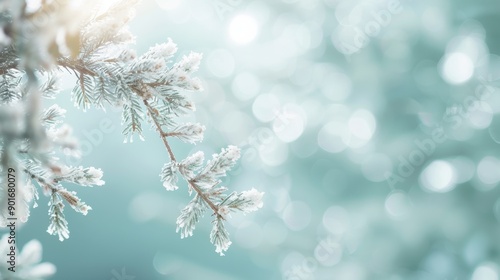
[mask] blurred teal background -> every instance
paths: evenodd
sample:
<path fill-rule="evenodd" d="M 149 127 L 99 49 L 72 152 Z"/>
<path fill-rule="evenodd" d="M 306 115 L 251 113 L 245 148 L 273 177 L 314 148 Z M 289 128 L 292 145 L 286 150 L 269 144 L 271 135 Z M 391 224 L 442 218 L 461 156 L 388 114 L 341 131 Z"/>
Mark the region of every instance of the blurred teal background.
<path fill-rule="evenodd" d="M 137 36 L 138 53 L 144 52 L 151 46 L 171 38 L 179 47 L 178 58 L 192 50 L 204 53 L 204 58 L 198 76 L 203 79 L 205 90 L 201 93 L 189 93 L 198 108 L 195 114 L 185 119 L 207 125 L 205 140 L 194 147 L 174 140 L 173 149 L 180 158 L 200 149 L 209 155 L 230 144 L 240 145 L 244 157 L 223 183 L 233 190 L 257 189 L 266 192 L 263 209 L 250 215 L 233 215 L 228 227 L 233 243 L 225 257 L 218 257 L 209 241 L 210 217 L 206 215 L 191 238 L 181 239 L 175 232 L 175 219 L 189 198 L 184 188 L 170 193 L 163 188 L 157 174 L 169 157 L 153 129 L 145 129 L 145 140 L 123 145 L 119 112 L 109 107 L 106 112 L 93 109 L 85 113 L 73 108 L 69 92 L 74 81 L 65 76 L 57 103 L 68 109 L 67 119 L 81 140 L 84 157 L 81 161 L 66 159 L 68 163 L 103 168 L 106 185 L 92 189 L 70 186 L 94 209 L 85 217 L 66 209 L 72 237 L 62 243 L 45 232 L 48 223 L 46 200 L 42 197 L 28 224 L 18 233 L 20 244 L 36 238 L 44 245 L 44 260 L 54 263 L 59 268 L 55 280 L 116 279 L 122 271 L 138 280 L 171 279 L 318 279 L 355 280 L 500 280 L 500 189 L 500 100 L 498 79 L 500 74 L 499 1 L 445 0 L 433 1 L 261 0 L 148 0 L 140 5 L 130 30 Z"/>

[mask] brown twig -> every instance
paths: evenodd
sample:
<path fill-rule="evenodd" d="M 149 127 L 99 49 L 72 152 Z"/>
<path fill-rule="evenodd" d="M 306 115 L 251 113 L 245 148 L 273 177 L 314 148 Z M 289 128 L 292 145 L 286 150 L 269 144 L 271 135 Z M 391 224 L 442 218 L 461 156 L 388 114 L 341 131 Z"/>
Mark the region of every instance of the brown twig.
<path fill-rule="evenodd" d="M 44 178 L 37 175 L 31 172 L 27 169 L 22 170 L 31 177 L 29 178 L 36 180 L 40 185 L 45 187 L 49 189 L 53 192 L 58 192 L 59 189 L 50 182 L 47 182 Z"/>

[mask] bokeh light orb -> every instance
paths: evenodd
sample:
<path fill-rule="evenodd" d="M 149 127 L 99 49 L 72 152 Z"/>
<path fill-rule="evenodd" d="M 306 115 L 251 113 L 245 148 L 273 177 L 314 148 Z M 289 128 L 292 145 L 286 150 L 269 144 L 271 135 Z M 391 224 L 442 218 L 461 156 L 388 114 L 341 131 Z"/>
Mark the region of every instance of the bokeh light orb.
<path fill-rule="evenodd" d="M 229 36 L 232 41 L 237 44 L 247 44 L 253 41 L 256 37 L 258 33 L 258 24 L 256 19 L 249 15 L 241 14 L 235 16 L 230 22 L 228 30 Z"/>
<path fill-rule="evenodd" d="M 351 116 L 348 122 L 349 131 L 351 136 L 350 142 L 348 143 L 349 147 L 354 148 L 359 148 L 363 146 L 369 142 L 375 132 L 376 128 L 376 120 L 372 113 L 367 110 L 361 109 L 354 112 Z"/>
<path fill-rule="evenodd" d="M 322 222 L 324 227 L 330 232 L 336 235 L 342 235 L 350 229 L 350 219 L 349 214 L 346 209 L 339 206 L 330 206 L 323 214 Z"/>
<path fill-rule="evenodd" d="M 338 121 L 333 121 L 324 125 L 319 132 L 317 140 L 320 147 L 324 150 L 331 153 L 337 153 L 341 152 L 345 150 L 349 142 L 350 136 L 348 127 L 345 123 Z"/>
<path fill-rule="evenodd" d="M 471 278 L 471 280 L 499 280 L 499 273 L 497 265 L 496 265 L 492 263 L 485 263 L 480 265 L 475 269 Z"/>
<path fill-rule="evenodd" d="M 500 175 L 498 171 L 500 167 L 500 160 L 494 157 L 490 156 L 486 156 L 480 161 L 477 167 L 477 175 L 480 181 L 485 184 L 488 185 L 492 185 L 497 184 L 500 180 Z"/>
<path fill-rule="evenodd" d="M 306 114 L 303 109 L 299 106 L 295 104 L 290 103 L 284 105 L 283 108 L 276 116 L 273 123 L 273 130 L 278 138 L 284 142 L 288 143 L 292 142 L 296 140 L 301 136 L 304 131 L 306 124 L 305 116 Z"/>
<path fill-rule="evenodd" d="M 437 160 L 432 162 L 424 169 L 420 175 L 420 181 L 421 185 L 424 189 L 432 192 L 443 193 L 451 191 L 456 185 L 456 172 L 453 166 L 449 162 L 441 160 Z"/>
<path fill-rule="evenodd" d="M 474 66 L 473 62 L 471 58 L 465 54 L 460 52 L 454 52 L 446 55 L 442 62 L 441 71 L 441 75 L 445 81 L 451 84 L 461 84 L 466 82 L 470 80 L 474 73 Z"/>
<path fill-rule="evenodd" d="M 385 208 L 387 213 L 392 217 L 398 219 L 405 218 L 403 217 L 407 216 L 410 210 L 410 198 L 405 192 L 401 191 L 394 191 L 386 198 L 385 203 Z"/>
<path fill-rule="evenodd" d="M 489 105 L 485 102 L 480 101 L 482 102 L 478 102 L 478 109 L 476 110 L 471 110 L 472 112 L 470 113 L 469 120 L 469 124 L 476 129 L 484 129 L 488 128 L 491 124 L 493 119 L 493 111 L 490 105 Z"/>
<path fill-rule="evenodd" d="M 181 0 L 156 0 L 156 2 L 160 8 L 161 8 L 168 11 L 173 10 L 179 7 L 182 2 Z"/>

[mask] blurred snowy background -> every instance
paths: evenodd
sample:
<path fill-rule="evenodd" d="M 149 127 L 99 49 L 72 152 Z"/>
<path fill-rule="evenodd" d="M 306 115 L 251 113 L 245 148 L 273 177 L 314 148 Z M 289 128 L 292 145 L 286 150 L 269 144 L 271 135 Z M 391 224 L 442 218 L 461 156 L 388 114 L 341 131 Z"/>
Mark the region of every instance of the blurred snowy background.
<path fill-rule="evenodd" d="M 205 53 L 199 75 L 203 80 L 205 92 L 191 95 L 198 109 L 192 119 L 207 125 L 205 141 L 194 147 L 175 141 L 173 147 L 181 157 L 196 149 L 211 154 L 230 143 L 242 147 L 242 159 L 224 183 L 237 190 L 255 188 L 266 192 L 264 208 L 258 213 L 232 218 L 228 227 L 234 243 L 224 258 L 217 255 L 209 241 L 210 219 L 203 219 L 193 237 L 181 240 L 175 232 L 175 219 L 188 198 L 184 192 L 166 193 L 160 182 L 158 173 L 167 156 L 153 130 L 145 130 L 146 141 L 123 144 L 119 113 L 108 108 L 108 112 L 68 110 L 67 122 L 82 129 L 76 133 L 82 141 L 83 164 L 103 168 L 106 186 L 95 190 L 78 189 L 80 196 L 95 209 L 86 217 L 67 211 L 72 237 L 63 243 L 45 233 L 47 222 L 45 204 L 34 210 L 30 221 L 18 234 L 20 244 L 37 237 L 44 246 L 44 260 L 56 264 L 58 271 L 55 280 L 122 279 L 152 280 L 159 279 L 258 279 L 415 280 L 500 280 L 500 87 L 500 2 L 496 0 L 272 0 L 145 0 L 140 6 L 131 28 L 137 39 L 139 53 L 170 38 L 178 44 L 181 56 L 192 50 Z M 69 109 L 71 105 L 69 92 L 74 81 L 68 78 L 63 84 L 68 94 L 61 94 L 57 102 Z"/>

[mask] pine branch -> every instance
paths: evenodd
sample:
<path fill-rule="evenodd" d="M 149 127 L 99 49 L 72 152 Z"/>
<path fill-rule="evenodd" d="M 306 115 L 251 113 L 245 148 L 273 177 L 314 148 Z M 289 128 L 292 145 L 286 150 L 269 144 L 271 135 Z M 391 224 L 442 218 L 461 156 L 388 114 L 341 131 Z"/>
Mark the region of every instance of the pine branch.
<path fill-rule="evenodd" d="M 195 110 L 194 105 L 181 91 L 201 91 L 201 83 L 199 79 L 190 75 L 199 68 L 202 54 L 192 52 L 173 64 L 170 59 L 177 52 L 177 46 L 171 41 L 151 47 L 147 52 L 138 57 L 128 44 L 134 40 L 126 25 L 132 17 L 135 0 L 123 0 L 112 5 L 108 10 L 88 9 L 89 13 L 82 13 L 69 9 L 68 0 L 58 7 L 42 0 L 37 11 L 30 13 L 24 11 L 24 1 L 16 2 L 14 11 L 5 12 L 19 36 L 11 36 L 5 32 L 11 45 L 0 50 L 0 157 L 1 161 L 0 172 L 5 173 L 10 161 L 18 163 L 20 168 L 29 176 L 29 185 L 36 181 L 50 199 L 49 206 L 50 225 L 47 231 L 63 240 L 69 237 L 69 232 L 63 211 L 65 201 L 76 211 L 85 215 L 91 208 L 79 199 L 75 192 L 66 190 L 61 183 L 68 182 L 83 186 L 103 185 L 102 172 L 96 168 L 72 167 L 61 165 L 55 155 L 57 147 L 78 156 L 77 142 L 72 136 L 70 127 L 62 122 L 65 110 L 55 105 L 43 111 L 41 98 L 54 98 L 57 90 L 53 69 L 65 70 L 76 77 L 77 83 L 71 95 L 76 106 L 85 109 L 94 106 L 104 109 L 105 102 L 122 107 L 123 133 L 127 140 L 137 133 L 142 138 L 142 125 L 145 113 L 149 122 L 158 133 L 167 151 L 170 161 L 163 166 L 160 176 L 167 190 L 177 190 L 178 173 L 186 181 L 189 195 L 195 192 L 195 196 L 181 212 L 176 222 L 182 237 L 190 236 L 205 210 L 210 208 L 215 218 L 211 239 L 219 253 L 225 252 L 231 243 L 223 222 L 234 209 L 245 212 L 255 211 L 262 206 L 261 200 L 262 194 L 254 190 L 237 194 L 226 195 L 227 188 L 217 186 L 239 157 L 239 149 L 231 145 L 208 161 L 203 169 L 204 155 L 200 151 L 178 162 L 169 142 L 169 137 L 174 137 L 188 143 L 202 142 L 205 126 L 195 123 L 178 124 L 174 118 Z M 46 13 L 47 21 L 35 26 L 29 26 L 39 13 Z M 71 17 L 78 17 L 77 24 L 69 25 Z M 41 75 L 49 77 L 41 85 L 38 79 Z M 5 198 L 0 195 L 0 205 L 5 205 Z M 62 39 L 58 34 L 65 34 Z"/>
<path fill-rule="evenodd" d="M 12 62 L 6 65 L 5 64 L 0 67 L 0 75 L 3 75 L 8 74 L 9 71 L 18 67 L 18 62 L 16 61 L 14 62 Z"/>
<path fill-rule="evenodd" d="M 164 132 L 162 128 L 159 124 L 154 115 L 154 110 L 149 104 L 147 100 L 144 100 L 144 103 L 148 110 L 156 126 L 156 129 L 160 136 L 166 148 L 169 155 L 171 161 L 177 162 L 175 155 L 174 155 L 167 139 L 168 133 Z M 218 212 L 218 208 L 202 190 L 191 180 L 184 177 L 184 174 L 183 177 L 188 183 L 191 188 L 195 190 L 198 196 L 213 210 L 213 214 L 219 216 L 217 217 L 223 218 Z"/>
<path fill-rule="evenodd" d="M 57 65 L 66 69 L 72 70 L 85 75 L 96 76 L 97 76 L 97 74 L 83 65 L 84 64 L 80 61 L 66 58 L 61 58 L 57 61 Z"/>
<path fill-rule="evenodd" d="M 40 186 L 45 187 L 46 190 L 49 190 L 53 192 L 57 192 L 58 190 L 58 188 L 53 184 L 56 182 L 47 182 L 47 180 L 41 176 L 34 173 L 27 169 L 23 169 L 23 170 L 29 177 L 37 182 Z"/>
<path fill-rule="evenodd" d="M 199 221 L 203 215 L 206 208 L 205 204 L 202 203 L 201 197 L 197 194 L 188 204 L 186 207 L 181 210 L 181 215 L 177 219 L 177 225 L 176 232 L 181 232 L 181 238 L 186 238 L 184 237 L 192 236 L 196 225 Z"/>
<path fill-rule="evenodd" d="M 216 247 L 216 252 L 223 256 L 223 252 L 228 250 L 228 249 L 232 242 L 231 242 L 229 238 L 229 234 L 225 228 L 224 224 L 221 218 L 219 216 L 211 223 L 213 223 L 212 232 L 211 230 L 210 237 L 211 243 L 213 243 Z"/>
<path fill-rule="evenodd" d="M 50 223 L 47 232 L 52 235 L 58 235 L 60 241 L 64 241 L 64 240 L 69 238 L 69 233 L 68 224 L 65 218 L 64 213 L 64 205 L 60 196 L 57 192 L 53 192 L 49 204 L 49 211 Z"/>

